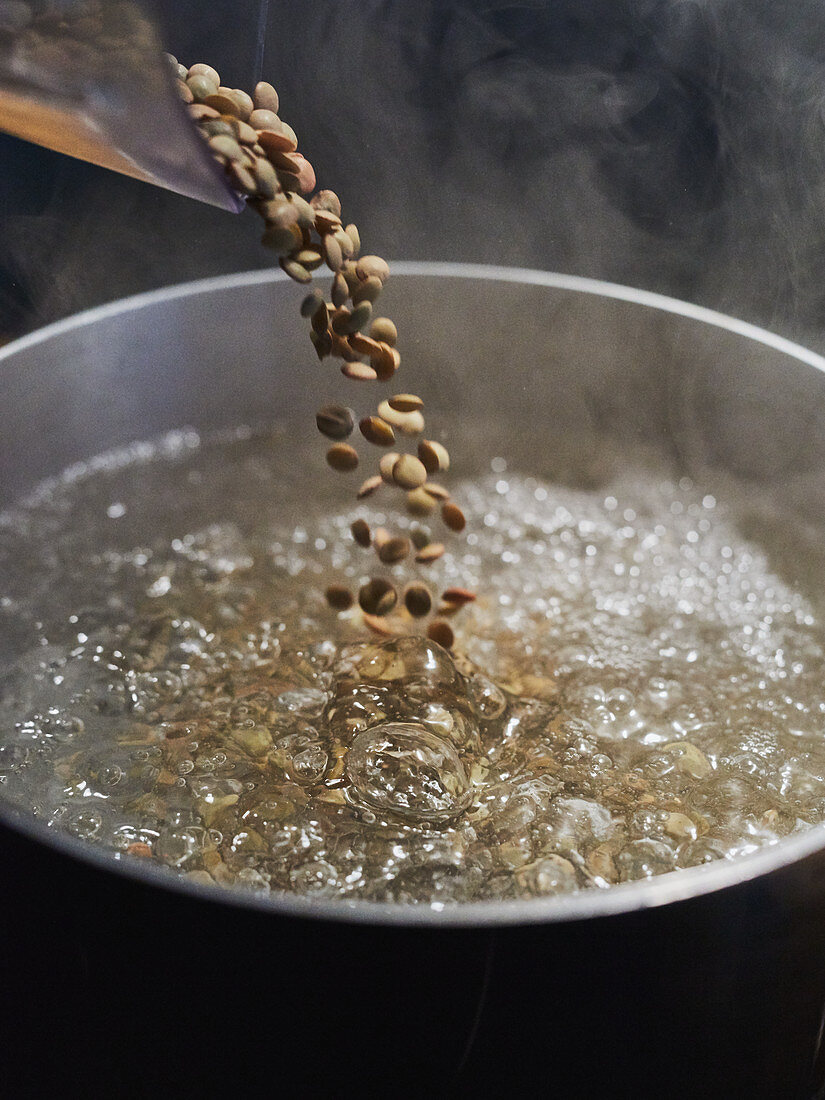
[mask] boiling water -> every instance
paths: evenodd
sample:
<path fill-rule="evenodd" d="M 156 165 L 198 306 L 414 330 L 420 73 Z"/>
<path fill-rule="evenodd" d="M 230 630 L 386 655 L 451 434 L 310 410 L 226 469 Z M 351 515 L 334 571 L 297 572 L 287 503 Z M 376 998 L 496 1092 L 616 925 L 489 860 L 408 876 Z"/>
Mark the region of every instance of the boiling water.
<path fill-rule="evenodd" d="M 277 439 L 243 433 L 202 444 L 194 433 L 182 433 L 74 468 L 0 519 L 0 667 L 0 769 L 3 797 L 120 858 L 151 860 L 197 882 L 255 890 L 431 904 L 544 895 L 598 887 L 748 853 L 825 817 L 825 624 L 813 596 L 817 560 L 803 533 L 684 481 L 675 482 L 639 460 L 597 490 L 574 490 L 509 472 L 500 458 L 485 479 L 453 487 L 470 520 L 467 533 L 425 574 L 432 586 L 469 585 L 481 598 L 456 618 L 456 654 L 416 637 L 376 641 L 358 623 L 357 612 L 335 615 L 319 594 L 332 578 L 357 586 L 373 562 L 347 536 L 354 512 L 341 510 L 332 486 L 282 478 L 283 449 Z M 386 521 L 379 505 L 356 509 L 373 524 Z"/>

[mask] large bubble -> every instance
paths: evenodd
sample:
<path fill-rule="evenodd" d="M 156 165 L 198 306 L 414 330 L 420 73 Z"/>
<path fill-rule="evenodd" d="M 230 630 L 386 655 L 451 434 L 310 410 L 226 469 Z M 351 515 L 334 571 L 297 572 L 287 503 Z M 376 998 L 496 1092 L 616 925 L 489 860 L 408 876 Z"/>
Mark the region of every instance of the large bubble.
<path fill-rule="evenodd" d="M 387 722 L 356 734 L 347 758 L 346 771 L 357 797 L 366 804 L 384 812 L 390 812 L 413 821 L 442 821 L 457 816 L 468 806 L 471 796 L 470 782 L 466 771 L 454 747 L 442 737 L 413 722 Z"/>

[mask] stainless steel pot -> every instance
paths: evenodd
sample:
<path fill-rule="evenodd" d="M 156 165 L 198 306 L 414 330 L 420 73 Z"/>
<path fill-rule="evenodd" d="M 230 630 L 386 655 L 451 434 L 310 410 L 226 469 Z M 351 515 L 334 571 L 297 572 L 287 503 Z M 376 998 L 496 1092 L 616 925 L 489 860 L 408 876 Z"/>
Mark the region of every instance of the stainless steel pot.
<path fill-rule="evenodd" d="M 219 1085 L 275 1088 L 288 1077 L 301 1082 L 300 1095 L 470 1095 L 804 1097 L 817 1096 L 825 1071 L 820 1052 L 825 1004 L 825 825 L 748 857 L 601 891 L 518 904 L 480 903 L 445 911 L 226 894 L 176 880 L 149 867 L 127 865 L 16 812 L 0 798 L 4 926 L 0 958 L 12 1020 L 4 1061 L 32 1093 L 76 1075 L 93 1091 L 128 1081 L 127 1095 L 212 1095 Z M 819 525 L 825 518 L 825 359 L 766 332 L 689 304 L 613 285 L 533 271 L 409 263 L 395 265 L 386 305 L 405 335 L 405 373 L 431 409 L 459 406 L 468 432 L 465 469 L 499 452 L 521 469 L 591 485 L 608 472 L 618 442 L 649 445 L 665 467 L 710 482 L 724 471 Z M 224 426 L 280 420 L 299 433 L 313 414 L 317 389 L 292 286 L 278 275 L 252 273 L 175 287 L 104 306 L 26 337 L 0 352 L 0 506 L 76 460 L 186 424 L 205 432 Z M 0 661 L 10 659 L 10 643 L 0 640 Z M 42 1058 L 44 1028 L 52 1054 Z"/>

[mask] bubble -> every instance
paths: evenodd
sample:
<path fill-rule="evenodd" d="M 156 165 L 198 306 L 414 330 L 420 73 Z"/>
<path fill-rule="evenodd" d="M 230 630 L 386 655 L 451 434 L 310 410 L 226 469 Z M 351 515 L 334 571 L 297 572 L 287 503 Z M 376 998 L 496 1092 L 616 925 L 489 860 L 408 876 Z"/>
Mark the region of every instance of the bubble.
<path fill-rule="evenodd" d="M 66 827 L 71 834 L 82 839 L 93 839 L 99 831 L 103 823 L 102 813 L 95 809 L 84 809 L 73 814 L 67 819 Z"/>
<path fill-rule="evenodd" d="M 643 878 L 649 878 L 655 875 L 665 873 L 673 869 L 676 864 L 676 854 L 666 842 L 649 839 L 640 839 L 631 842 L 620 851 L 615 860 L 621 881 L 628 881 Z"/>
<path fill-rule="evenodd" d="M 321 779 L 327 767 L 328 761 L 328 754 L 318 745 L 312 744 L 300 750 L 292 757 L 290 769 L 293 778 L 300 782 L 315 783 Z"/>
<path fill-rule="evenodd" d="M 478 718 L 488 721 L 499 718 L 507 707 L 507 701 L 503 691 L 487 677 L 478 672 L 469 678 L 468 684 L 470 697 Z"/>
<path fill-rule="evenodd" d="M 515 878 L 521 889 L 535 896 L 543 896 L 575 892 L 578 888 L 578 877 L 574 865 L 562 856 L 552 854 L 515 872 Z"/>
<path fill-rule="evenodd" d="M 290 884 L 295 891 L 299 893 L 314 896 L 330 896 L 337 892 L 338 880 L 338 875 L 334 866 L 322 860 L 300 864 L 291 871 L 289 876 Z"/>
<path fill-rule="evenodd" d="M 469 805 L 471 790 L 467 773 L 453 746 L 445 739 L 424 727 L 411 723 L 386 723 L 357 734 L 347 756 L 346 765 L 347 776 L 361 800 L 374 808 L 416 821 L 444 821 L 456 816 Z"/>
<path fill-rule="evenodd" d="M 173 867 L 182 867 L 192 862 L 199 853 L 203 843 L 204 830 L 194 827 L 187 828 L 168 828 L 161 831 L 155 849 L 156 855 L 164 862 Z"/>
<path fill-rule="evenodd" d="M 327 693 L 317 689 L 308 688 L 304 689 L 285 692 L 278 696 L 277 703 L 280 707 L 292 714 L 309 717 L 317 716 L 322 712 L 327 702 Z"/>

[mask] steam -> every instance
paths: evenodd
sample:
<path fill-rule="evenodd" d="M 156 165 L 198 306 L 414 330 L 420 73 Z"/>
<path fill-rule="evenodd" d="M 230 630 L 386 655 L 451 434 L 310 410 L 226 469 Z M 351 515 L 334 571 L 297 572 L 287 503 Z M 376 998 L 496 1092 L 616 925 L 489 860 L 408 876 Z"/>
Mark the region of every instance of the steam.
<path fill-rule="evenodd" d="M 683 297 L 753 320 L 816 345 L 825 346 L 825 27 L 825 10 L 819 2 L 772 3 L 764 0 L 541 0 L 520 3 L 425 0 L 283 0 L 270 8 L 264 68 L 281 93 L 283 116 L 294 126 L 322 184 L 338 190 L 368 249 L 396 258 L 445 259 L 533 266 L 618 281 Z M 251 218 L 238 218 L 44 154 L 58 184 L 41 214 L 3 218 L 0 261 L 19 275 L 36 307 L 36 323 L 127 292 L 188 278 L 268 265 Z M 182 59 L 215 62 L 231 85 L 253 82 L 260 8 L 251 2 L 203 16 L 203 4 L 179 0 L 168 8 L 167 42 Z"/>

